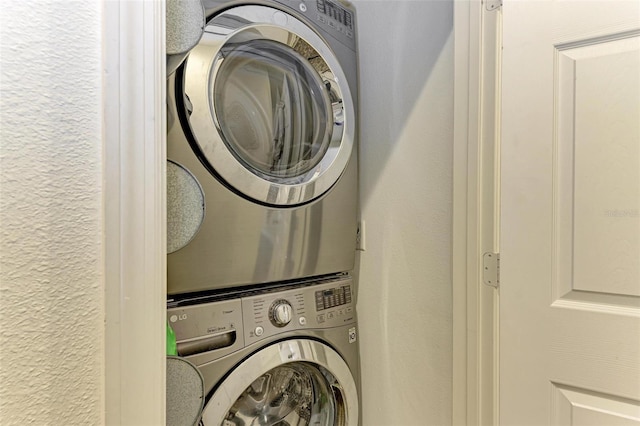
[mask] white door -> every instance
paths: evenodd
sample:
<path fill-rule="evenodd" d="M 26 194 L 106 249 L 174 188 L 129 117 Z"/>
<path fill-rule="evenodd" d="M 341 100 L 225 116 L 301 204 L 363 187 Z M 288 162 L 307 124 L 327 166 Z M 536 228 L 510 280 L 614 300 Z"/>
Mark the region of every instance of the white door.
<path fill-rule="evenodd" d="M 501 425 L 631 425 L 640 423 L 640 0 L 574 1 L 561 0 L 529 1 L 506 0 L 503 9 L 503 57 L 501 182 L 500 379 L 499 415 Z"/>

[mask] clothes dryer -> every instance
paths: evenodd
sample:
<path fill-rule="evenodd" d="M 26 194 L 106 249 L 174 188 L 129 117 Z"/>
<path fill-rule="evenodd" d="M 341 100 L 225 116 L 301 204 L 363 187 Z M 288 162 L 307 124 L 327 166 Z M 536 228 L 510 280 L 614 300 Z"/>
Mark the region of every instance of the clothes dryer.
<path fill-rule="evenodd" d="M 208 19 L 203 37 L 182 65 L 168 81 L 167 137 L 168 173 L 168 291 L 170 295 L 291 280 L 349 271 L 354 266 L 357 226 L 357 91 L 355 11 L 338 0 L 291 0 L 239 2 L 210 0 L 204 2 Z"/>
<path fill-rule="evenodd" d="M 279 425 L 356 426 L 360 424 L 359 386 L 360 381 L 354 287 L 350 277 L 333 279 L 265 291 L 219 296 L 217 300 L 191 300 L 173 301 L 168 311 L 168 318 L 175 332 L 179 354 L 197 366 L 204 378 L 207 396 L 201 422 L 203 426 L 238 425 Z"/>

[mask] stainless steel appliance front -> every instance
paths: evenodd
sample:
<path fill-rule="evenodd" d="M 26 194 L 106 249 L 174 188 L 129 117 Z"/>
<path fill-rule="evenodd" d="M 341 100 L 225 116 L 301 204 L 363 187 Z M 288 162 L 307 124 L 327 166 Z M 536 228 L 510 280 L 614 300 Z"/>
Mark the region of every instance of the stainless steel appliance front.
<path fill-rule="evenodd" d="M 188 171 L 204 194 L 205 199 L 170 197 L 185 209 L 172 209 L 168 219 L 169 235 L 183 235 L 187 244 L 168 255 L 168 294 L 177 294 L 311 277 L 352 270 L 354 262 L 357 220 L 357 165 L 355 101 L 357 97 L 354 11 L 331 1 L 333 9 L 341 8 L 340 23 L 335 12 L 328 18 L 326 1 L 296 2 L 296 9 L 287 8 L 287 1 L 229 7 L 227 2 L 206 2 L 210 18 L 201 41 L 178 71 L 168 81 L 168 157 L 172 163 Z M 181 225 L 199 223 L 199 229 L 181 232 Z M 193 221 L 179 215 L 199 214 Z"/>
<path fill-rule="evenodd" d="M 355 292 L 351 278 L 341 278 L 271 290 L 230 296 L 233 298 L 212 301 L 188 300 L 184 306 L 179 302 L 168 310 L 167 316 L 175 331 L 179 354 L 196 365 L 204 377 L 207 396 L 201 424 L 205 426 L 248 424 L 286 424 L 332 426 L 355 426 L 359 424 L 359 364 Z"/>

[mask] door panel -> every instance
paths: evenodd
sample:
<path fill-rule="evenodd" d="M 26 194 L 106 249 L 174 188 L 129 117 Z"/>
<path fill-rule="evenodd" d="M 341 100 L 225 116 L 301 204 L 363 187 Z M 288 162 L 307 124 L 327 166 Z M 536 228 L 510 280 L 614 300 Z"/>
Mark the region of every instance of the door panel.
<path fill-rule="evenodd" d="M 604 394 L 591 392 L 581 389 L 568 387 L 554 384 L 553 388 L 555 409 L 554 417 L 551 424 L 556 425 L 606 426 L 628 426 L 637 425 L 637 405 L 632 401 Z"/>
<path fill-rule="evenodd" d="M 527 424 L 589 425 L 640 424 L 640 2 L 634 1 L 506 1 L 503 10 L 503 50 L 501 198 L 500 379 L 500 421 L 502 425 Z"/>
<path fill-rule="evenodd" d="M 572 283 L 571 290 L 640 297 L 639 256 L 633 256 L 640 252 L 640 223 L 632 216 L 638 216 L 640 171 L 638 163 L 640 156 L 640 103 L 638 99 L 640 92 L 638 73 L 640 69 L 640 37 L 636 35 L 616 35 L 613 40 L 606 38 L 586 41 L 577 45 L 559 47 L 556 51 L 557 70 L 556 75 L 557 97 L 556 120 L 558 132 L 555 167 L 559 190 L 556 196 L 558 231 L 559 254 L 564 261 L 556 266 L 563 281 Z"/>

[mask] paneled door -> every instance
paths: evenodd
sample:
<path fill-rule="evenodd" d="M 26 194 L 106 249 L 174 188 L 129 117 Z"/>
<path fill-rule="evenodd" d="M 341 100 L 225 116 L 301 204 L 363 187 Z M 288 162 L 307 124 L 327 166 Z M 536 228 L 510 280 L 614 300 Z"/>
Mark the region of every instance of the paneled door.
<path fill-rule="evenodd" d="M 503 9 L 503 33 L 500 251 L 501 255 L 500 304 L 499 416 L 501 425 L 640 425 L 640 0 L 548 0 L 544 1 L 506 0 Z"/>

